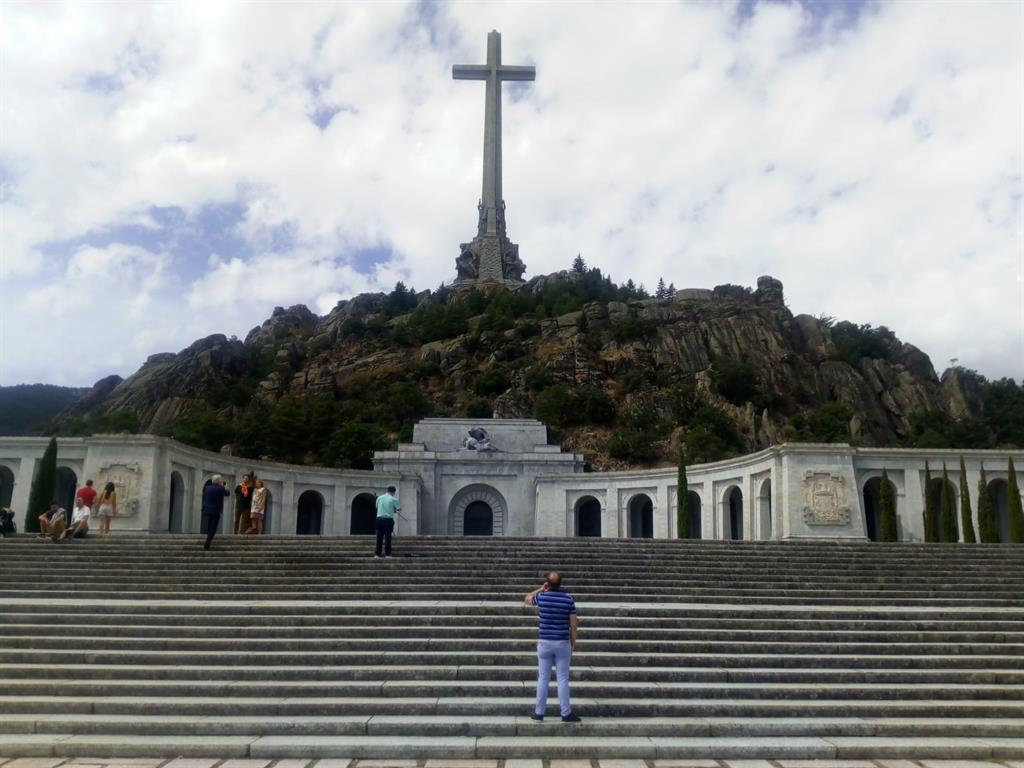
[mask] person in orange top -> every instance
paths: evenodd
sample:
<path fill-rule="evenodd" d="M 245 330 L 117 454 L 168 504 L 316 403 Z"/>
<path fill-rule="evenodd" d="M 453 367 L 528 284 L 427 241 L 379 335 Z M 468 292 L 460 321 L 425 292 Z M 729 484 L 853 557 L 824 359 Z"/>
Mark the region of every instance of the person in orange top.
<path fill-rule="evenodd" d="M 250 474 L 243 475 L 241 483 L 234 488 L 235 501 L 233 533 L 240 534 L 247 532 L 250 526 L 250 515 L 252 503 L 252 495 L 253 487 Z"/>

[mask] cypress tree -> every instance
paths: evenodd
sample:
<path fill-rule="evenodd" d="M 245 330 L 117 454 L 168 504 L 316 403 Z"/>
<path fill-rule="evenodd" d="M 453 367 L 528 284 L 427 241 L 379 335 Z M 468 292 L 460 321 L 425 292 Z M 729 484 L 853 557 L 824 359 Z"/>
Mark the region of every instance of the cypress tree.
<path fill-rule="evenodd" d="M 999 543 L 998 527 L 994 516 L 991 498 L 989 494 L 984 466 L 982 465 L 978 489 L 978 519 L 980 542 L 985 543 Z"/>
<path fill-rule="evenodd" d="M 895 504 L 895 497 L 893 485 L 888 478 L 887 470 L 883 468 L 880 484 L 880 506 L 879 541 L 892 542 L 898 541 L 898 528 Z"/>
<path fill-rule="evenodd" d="M 37 534 L 40 530 L 38 518 L 49 509 L 49 504 L 53 500 L 56 488 L 57 440 L 53 436 L 44 452 L 30 490 L 30 494 L 23 531 Z"/>
<path fill-rule="evenodd" d="M 692 536 L 688 506 L 688 485 L 684 457 L 684 451 L 680 448 L 678 456 L 677 481 L 677 506 L 676 510 L 677 522 L 677 536 L 681 539 L 688 538 Z"/>
<path fill-rule="evenodd" d="M 942 476 L 942 484 L 940 492 L 940 513 L 939 517 L 941 541 L 956 543 L 958 539 L 956 521 L 953 508 L 947 469 L 944 462 Z"/>
<path fill-rule="evenodd" d="M 1022 501 L 1017 481 L 1015 469 L 1012 457 L 1008 461 L 1008 503 L 1009 543 L 1024 543 L 1024 508 L 1022 508 Z"/>
<path fill-rule="evenodd" d="M 923 516 L 924 532 L 926 542 L 933 542 L 937 540 L 935 520 L 935 502 L 934 493 L 931 481 L 931 476 L 929 464 L 926 459 L 925 470 L 925 496 Z"/>
<path fill-rule="evenodd" d="M 976 538 L 975 533 L 965 465 L 962 455 L 960 458 L 960 477 L 959 481 L 960 497 L 960 508 L 961 526 L 963 533 L 963 538 L 965 543 L 976 543 Z"/>

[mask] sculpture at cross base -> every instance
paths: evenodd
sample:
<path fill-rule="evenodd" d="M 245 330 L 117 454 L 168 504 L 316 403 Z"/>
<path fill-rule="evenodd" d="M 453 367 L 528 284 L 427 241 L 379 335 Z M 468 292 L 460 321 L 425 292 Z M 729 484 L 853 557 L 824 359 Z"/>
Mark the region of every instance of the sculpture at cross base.
<path fill-rule="evenodd" d="M 486 80 L 482 196 L 478 204 L 478 232 L 472 241 L 460 244 L 460 254 L 455 263 L 460 283 L 483 281 L 521 284 L 525 266 L 518 254 L 518 245 L 508 239 L 505 220 L 505 204 L 502 198 L 501 121 L 501 84 L 502 80 L 531 81 L 535 79 L 535 67 L 501 65 L 500 33 L 492 30 L 488 36 L 487 64 L 483 65 L 453 65 L 453 79 Z"/>

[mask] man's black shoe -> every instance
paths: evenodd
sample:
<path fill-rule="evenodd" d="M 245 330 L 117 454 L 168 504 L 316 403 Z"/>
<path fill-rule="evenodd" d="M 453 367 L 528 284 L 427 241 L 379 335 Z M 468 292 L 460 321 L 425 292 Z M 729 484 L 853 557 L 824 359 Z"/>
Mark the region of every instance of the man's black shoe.
<path fill-rule="evenodd" d="M 544 719 L 544 715 L 542 714 L 539 715 L 535 713 L 531 714 L 531 719 L 537 722 L 542 722 Z"/>
<path fill-rule="evenodd" d="M 577 723 L 581 722 L 581 718 L 573 712 L 562 717 L 562 722 L 569 723 Z"/>

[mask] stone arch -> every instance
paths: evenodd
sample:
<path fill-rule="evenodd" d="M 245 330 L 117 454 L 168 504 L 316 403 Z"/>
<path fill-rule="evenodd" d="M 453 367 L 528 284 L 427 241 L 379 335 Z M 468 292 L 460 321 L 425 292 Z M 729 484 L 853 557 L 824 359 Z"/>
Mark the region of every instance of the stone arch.
<path fill-rule="evenodd" d="M 54 498 L 67 512 L 69 519 L 70 517 L 78 484 L 77 475 L 74 470 L 66 466 L 59 466 L 56 471 L 55 481 Z"/>
<path fill-rule="evenodd" d="M 587 495 L 579 498 L 574 506 L 574 535 L 581 537 L 601 537 L 602 519 L 601 503 L 597 498 L 591 495 Z"/>
<path fill-rule="evenodd" d="M 941 476 L 932 478 L 928 487 L 932 490 L 933 506 L 933 511 L 941 542 L 941 498 L 943 478 Z M 947 479 L 946 483 L 948 487 L 954 524 L 957 531 L 957 541 L 961 539 L 960 532 L 960 521 L 958 488 L 952 481 Z"/>
<path fill-rule="evenodd" d="M 690 539 L 702 539 L 702 501 L 700 496 L 696 491 L 690 490 L 687 493 L 687 510 L 690 517 Z"/>
<path fill-rule="evenodd" d="M 184 481 L 182 475 L 177 471 L 172 471 L 170 475 L 169 505 L 168 512 L 168 532 L 173 533 L 182 533 L 184 529 L 183 511 L 185 495 L 184 486 Z"/>
<path fill-rule="evenodd" d="M 628 537 L 633 538 L 654 538 L 654 524 L 653 501 L 647 493 L 638 493 L 629 500 L 628 507 Z"/>
<path fill-rule="evenodd" d="M 366 491 L 355 496 L 352 501 L 350 511 L 350 535 L 374 535 L 376 531 L 376 500 L 373 494 Z"/>
<path fill-rule="evenodd" d="M 1001 478 L 996 478 L 989 482 L 987 488 L 998 535 L 999 543 L 1009 543 L 1009 491 L 1008 480 Z"/>
<path fill-rule="evenodd" d="M 723 522 L 723 532 L 727 540 L 743 540 L 743 495 L 741 489 L 735 485 L 731 485 L 725 491 L 722 498 Z"/>
<path fill-rule="evenodd" d="M 769 477 L 761 483 L 757 499 L 759 532 L 757 537 L 763 540 L 767 540 L 773 538 L 772 490 L 772 483 Z"/>
<path fill-rule="evenodd" d="M 308 489 L 299 495 L 297 500 L 296 529 L 296 535 L 321 535 L 323 527 L 324 498 L 320 492 L 312 489 Z"/>
<path fill-rule="evenodd" d="M 9 507 L 12 501 L 15 478 L 13 471 L 8 467 L 4 465 L 0 465 L 0 507 Z"/>
<path fill-rule="evenodd" d="M 468 535 L 482 535 L 478 533 L 468 533 L 466 529 L 467 510 L 469 510 L 471 524 L 487 527 L 484 506 L 490 509 L 490 535 L 499 536 L 504 535 L 507 512 L 507 505 L 500 493 L 492 487 L 482 484 L 474 484 L 463 488 L 454 496 L 449 506 L 449 519 L 453 535 L 459 536 Z M 480 503 L 470 509 L 476 502 Z"/>
<path fill-rule="evenodd" d="M 878 541 L 880 537 L 881 509 L 881 475 L 867 479 L 862 488 L 865 534 L 870 541 Z"/>

